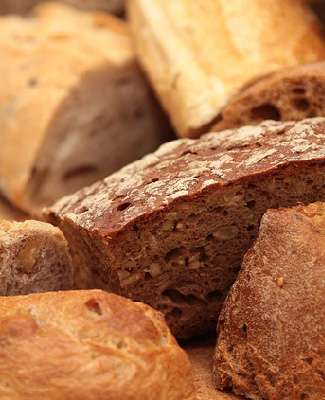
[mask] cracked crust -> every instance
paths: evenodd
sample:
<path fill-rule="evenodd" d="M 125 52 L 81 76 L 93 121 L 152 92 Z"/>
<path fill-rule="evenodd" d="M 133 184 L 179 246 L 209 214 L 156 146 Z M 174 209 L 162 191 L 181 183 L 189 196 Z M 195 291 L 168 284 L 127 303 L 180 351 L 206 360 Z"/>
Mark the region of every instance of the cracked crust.
<path fill-rule="evenodd" d="M 244 259 L 242 270 L 227 299 L 219 320 L 218 331 L 219 335 L 214 362 L 214 376 L 218 389 L 232 389 L 236 393 L 251 399 L 282 400 L 302 399 L 317 400 L 325 397 L 325 383 L 324 378 L 325 362 L 324 358 L 325 346 L 324 334 L 325 318 L 325 285 L 325 203 L 315 203 L 308 206 L 300 206 L 290 209 L 269 210 L 263 217 L 258 238 L 253 248 L 248 251 Z"/>
<path fill-rule="evenodd" d="M 123 298 L 97 290 L 47 293 L 0 299 L 0 377 L 0 399 L 21 400 L 70 400 L 74 399 L 87 400 L 150 400 L 154 398 L 158 400 L 195 400 L 190 363 L 186 355 L 173 338 L 162 316 L 146 305 L 132 302 Z"/>

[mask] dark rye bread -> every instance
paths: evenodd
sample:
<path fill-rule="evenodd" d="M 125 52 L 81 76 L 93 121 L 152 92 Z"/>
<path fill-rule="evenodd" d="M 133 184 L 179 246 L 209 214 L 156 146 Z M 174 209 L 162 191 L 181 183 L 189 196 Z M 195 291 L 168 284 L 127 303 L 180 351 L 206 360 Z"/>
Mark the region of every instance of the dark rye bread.
<path fill-rule="evenodd" d="M 256 236 L 260 219 L 267 208 L 292 205 L 298 202 L 308 203 L 325 198 L 325 119 L 315 119 L 296 123 L 278 123 L 269 121 L 257 126 L 245 127 L 216 134 L 210 133 L 197 140 L 184 139 L 165 144 L 154 153 L 124 168 L 117 173 L 60 201 L 45 213 L 48 220 L 63 229 L 72 250 L 75 264 L 79 271 L 76 277 L 78 284 L 84 287 L 98 287 L 150 304 L 164 313 L 174 333 L 179 337 L 187 337 L 204 332 L 214 327 L 225 296 L 238 273 L 243 255 Z"/>
<path fill-rule="evenodd" d="M 215 381 L 219 389 L 229 389 L 250 399 L 279 400 L 318 400 L 325 399 L 325 338 L 324 334 L 325 320 L 325 203 L 315 203 L 306 207 L 301 206 L 291 209 L 270 210 L 263 216 L 259 236 L 253 248 L 249 250 L 244 259 L 242 270 L 227 299 L 220 317 L 218 328 L 219 333 L 214 366 Z"/>
<path fill-rule="evenodd" d="M 220 130 L 250 124 L 257 124 L 264 120 L 269 119 L 283 121 L 298 121 L 307 118 L 314 117 L 325 116 L 325 61 L 313 64 L 305 65 L 286 69 L 260 77 L 242 88 L 242 90 L 230 100 L 221 113 L 217 124 L 213 126 L 212 130 Z"/>

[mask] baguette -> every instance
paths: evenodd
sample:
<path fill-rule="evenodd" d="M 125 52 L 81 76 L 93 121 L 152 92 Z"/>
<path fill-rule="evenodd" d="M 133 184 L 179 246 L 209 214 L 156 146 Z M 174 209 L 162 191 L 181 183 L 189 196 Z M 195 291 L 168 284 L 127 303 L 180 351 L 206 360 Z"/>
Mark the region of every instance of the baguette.
<path fill-rule="evenodd" d="M 292 209 L 270 210 L 263 216 L 257 241 L 245 256 L 241 272 L 226 301 L 218 325 L 219 336 L 216 351 L 214 367 L 215 381 L 219 389 L 232 389 L 236 393 L 251 399 L 280 400 L 296 400 L 300 399 L 319 400 L 325 398 L 325 383 L 322 374 L 325 369 L 325 343 L 324 339 L 325 311 L 325 203 L 316 203 L 305 207 L 301 206 Z"/>
<path fill-rule="evenodd" d="M 291 68 L 272 73 L 258 79 L 246 85 L 238 94 L 234 96 L 224 108 L 221 113 L 218 121 L 211 130 L 213 131 L 226 129 L 248 124 L 257 124 L 266 119 L 280 120 L 283 121 L 300 120 L 311 117 L 325 116 L 325 62 L 320 62 Z"/>
<path fill-rule="evenodd" d="M 41 222 L 30 220 L 32 221 L 16 222 L 0 221 L 0 296 L 11 295 L 22 295 L 37 292 L 42 292 L 58 290 L 71 289 L 73 284 L 72 279 L 73 275 L 71 257 L 69 251 L 68 245 L 61 231 L 51 225 Z"/>
<path fill-rule="evenodd" d="M 114 17 L 99 13 L 84 13 L 60 4 L 45 4 L 36 9 L 34 17 L 0 17 L 0 44 L 1 52 L 0 75 L 6 77 L 0 87 L 0 116 L 1 136 L 0 159 L 0 188 L 10 201 L 25 211 L 37 213 L 39 209 L 61 197 L 106 176 L 126 164 L 153 150 L 168 137 L 169 129 L 137 65 L 126 24 Z"/>
<path fill-rule="evenodd" d="M 320 118 L 294 123 L 280 123 L 269 121 L 257 126 L 249 126 L 238 129 L 208 134 L 197 140 L 183 139 L 165 144 L 156 152 L 124 168 L 106 179 L 61 200 L 45 212 L 45 218 L 62 229 L 70 245 L 76 268 L 76 284 L 82 287 L 99 287 L 149 304 L 163 312 L 174 334 L 180 337 L 190 337 L 215 328 L 216 320 L 225 296 L 236 277 L 244 254 L 256 237 L 261 216 L 267 208 L 294 205 L 299 202 L 306 203 L 325 199 L 325 119 Z"/>
<path fill-rule="evenodd" d="M 97 290 L 92 291 L 79 291 L 57 292 L 5 298 L 0 298 L 0 399 L 7 400 L 152 400 L 194 400 L 195 396 L 192 380 L 191 366 L 186 355 L 171 335 L 161 315 L 144 304 L 134 303 L 126 299 Z"/>
<path fill-rule="evenodd" d="M 240 0 L 175 0 L 171 1 L 159 0 L 129 0 L 128 5 L 129 18 L 139 59 L 180 137 L 196 137 L 205 132 L 216 122 L 220 111 L 232 94 L 248 81 L 260 75 L 286 67 L 323 60 L 325 56 L 325 44 L 320 32 L 318 20 L 304 0 L 251 0 L 247 2 Z"/>

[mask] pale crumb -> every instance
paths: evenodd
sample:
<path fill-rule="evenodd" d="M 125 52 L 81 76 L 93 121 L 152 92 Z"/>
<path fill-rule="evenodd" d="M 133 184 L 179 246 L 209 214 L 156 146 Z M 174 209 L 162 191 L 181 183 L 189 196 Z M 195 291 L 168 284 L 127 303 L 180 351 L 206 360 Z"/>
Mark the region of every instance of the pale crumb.
<path fill-rule="evenodd" d="M 284 278 L 282 277 L 278 277 L 276 281 L 276 282 L 279 287 L 283 287 L 284 283 Z"/>

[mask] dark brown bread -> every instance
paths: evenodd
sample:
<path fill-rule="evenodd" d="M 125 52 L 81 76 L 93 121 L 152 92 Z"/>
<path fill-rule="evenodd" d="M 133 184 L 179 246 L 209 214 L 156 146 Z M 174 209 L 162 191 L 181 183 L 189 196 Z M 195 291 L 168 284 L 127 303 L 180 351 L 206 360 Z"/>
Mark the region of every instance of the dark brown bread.
<path fill-rule="evenodd" d="M 216 385 L 222 389 L 232 389 L 236 393 L 251 399 L 278 400 L 318 400 L 325 399 L 325 382 L 324 378 L 325 364 L 325 338 L 324 334 L 325 320 L 325 203 L 316 203 L 305 207 L 301 206 L 291 209 L 270 210 L 263 216 L 259 236 L 253 248 L 249 250 L 244 259 L 242 270 L 225 303 L 218 325 L 219 336 L 215 357 L 214 372 Z"/>
<path fill-rule="evenodd" d="M 194 400 L 195 396 L 190 363 L 186 355 L 173 338 L 161 314 L 154 311 L 149 306 L 97 290 L 91 291 L 76 291 L 56 292 L 4 298 L 0 298 L 0 400 Z"/>
<path fill-rule="evenodd" d="M 315 64 L 305 65 L 283 70 L 263 76 L 247 85 L 236 95 L 230 100 L 221 113 L 219 121 L 211 130 L 220 130 L 248 124 L 256 124 L 266 119 L 286 121 L 298 121 L 305 118 L 323 116 L 325 115 L 325 62 L 320 62 Z"/>
<path fill-rule="evenodd" d="M 269 121 L 258 126 L 226 131 L 218 134 L 211 133 L 198 140 L 183 139 L 165 144 L 156 152 L 124 168 L 117 173 L 96 184 L 60 201 L 46 213 L 48 220 L 62 228 L 69 242 L 78 271 L 77 280 L 81 286 L 103 288 L 150 304 L 164 313 L 174 333 L 180 337 L 186 337 L 204 332 L 214 327 L 225 295 L 236 277 L 244 254 L 256 236 L 260 219 L 267 208 L 293 205 L 299 202 L 311 202 L 325 198 L 325 119 L 315 119 L 296 123 L 280 123 Z"/>

